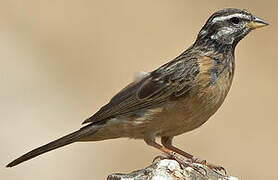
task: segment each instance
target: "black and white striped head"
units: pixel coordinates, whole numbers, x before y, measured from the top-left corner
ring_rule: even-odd
[[[258,28],[268,25],[268,23],[267,23],[261,19],[254,16],[249,12],[246,10],[234,9],[228,8],[230,9],[226,9],[218,11],[211,16],[203,27],[199,33],[198,38],[199,39],[208,39],[214,40],[221,44],[231,44],[235,45],[252,30]]]

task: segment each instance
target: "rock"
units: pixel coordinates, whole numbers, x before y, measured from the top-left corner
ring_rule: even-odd
[[[193,166],[194,167],[199,167],[198,170],[189,166],[184,168],[182,168],[178,162],[174,160],[170,159],[164,159],[152,163],[151,165],[143,169],[134,171],[130,173],[126,174],[119,173],[115,173],[108,176],[107,180],[237,180],[239,179],[231,176],[222,175],[220,172],[217,172],[204,165],[195,163],[191,164],[189,162],[188,164]]]

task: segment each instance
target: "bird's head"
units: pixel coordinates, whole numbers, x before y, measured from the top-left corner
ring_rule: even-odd
[[[221,44],[234,45],[234,46],[252,30],[269,25],[265,21],[253,15],[246,10],[234,9],[230,8],[215,12],[207,21],[201,30],[198,35],[197,41],[207,39],[214,41]]]

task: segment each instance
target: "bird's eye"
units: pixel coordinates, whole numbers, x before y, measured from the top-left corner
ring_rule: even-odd
[[[234,24],[239,24],[240,20],[239,18],[235,17],[231,18],[230,21]]]

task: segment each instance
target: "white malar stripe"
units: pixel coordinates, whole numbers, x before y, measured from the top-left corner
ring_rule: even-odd
[[[242,18],[247,19],[251,18],[250,17],[250,16],[244,14],[240,14],[236,13],[238,14],[232,14],[230,15],[217,17],[212,20],[212,24],[213,23],[220,21],[224,21],[228,19],[230,19],[234,17]]]

